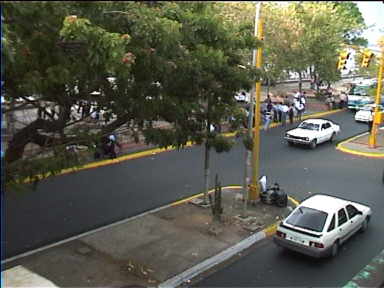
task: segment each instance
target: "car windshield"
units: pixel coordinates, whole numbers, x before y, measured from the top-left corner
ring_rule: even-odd
[[[361,108],[361,110],[366,111],[370,111],[375,108],[372,107],[370,106],[365,106]]]
[[[302,129],[313,130],[317,131],[318,129],[319,131],[319,124],[316,124],[308,122],[302,122],[298,127]]]
[[[360,96],[368,95],[368,89],[371,87],[367,86],[354,86],[350,89],[349,94],[352,95],[362,95]]]
[[[322,232],[328,214],[325,212],[310,208],[303,206],[301,206],[296,210],[287,218],[286,223],[298,227],[318,232]]]

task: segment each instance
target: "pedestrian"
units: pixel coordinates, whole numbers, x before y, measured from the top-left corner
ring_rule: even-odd
[[[326,98],[325,103],[327,106],[328,110],[332,110],[332,105],[331,100],[329,94]]]
[[[313,79],[311,79],[310,85],[310,89],[313,89],[311,90],[315,89],[315,80]]]
[[[277,119],[278,117],[278,122],[282,122],[282,103],[278,103],[276,106],[276,110],[277,110],[278,115]]]
[[[304,110],[304,106],[301,102],[299,98],[298,100],[296,97],[295,104],[294,103],[296,112],[297,120],[301,121],[302,117],[302,114]]]
[[[272,112],[273,110],[269,111],[266,111],[264,117],[264,129],[266,132],[269,128],[272,118]]]
[[[286,125],[287,114],[289,110],[288,106],[285,104],[281,104],[281,118],[282,126],[285,127]]]
[[[38,118],[41,119],[43,118],[43,115],[44,111],[43,113],[44,108],[41,106],[39,106],[38,109]]]
[[[289,107],[288,114],[290,122],[290,124],[293,124],[295,110],[294,108],[294,104],[292,103]]]
[[[305,112],[306,104],[306,96],[307,98],[306,93],[305,90],[301,96],[300,100],[301,102],[304,106],[304,110]]]

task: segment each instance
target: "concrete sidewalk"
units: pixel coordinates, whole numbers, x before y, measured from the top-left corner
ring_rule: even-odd
[[[223,213],[221,222],[213,222],[210,208],[204,208],[196,204],[201,195],[175,203],[82,235],[30,255],[26,255],[5,264],[6,270],[1,273],[6,287],[35,287],[40,286],[55,287],[133,287],[130,285],[149,286],[174,287],[186,283],[193,277],[230,258],[274,232],[276,222],[286,217],[297,203],[292,198],[287,209],[260,203],[247,206],[246,217],[242,217],[244,205],[242,200],[241,187],[223,187],[222,197]]]

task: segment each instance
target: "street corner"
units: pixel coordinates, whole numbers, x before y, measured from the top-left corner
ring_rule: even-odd
[[[384,133],[383,129],[380,129],[380,133],[377,134],[375,147],[370,147],[369,143],[369,139],[370,135],[368,132],[363,133],[345,140],[336,145],[336,149],[340,151],[345,153],[364,157],[377,158],[384,158]]]

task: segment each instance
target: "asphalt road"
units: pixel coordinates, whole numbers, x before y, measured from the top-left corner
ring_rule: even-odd
[[[321,192],[350,199],[370,205],[374,213],[368,230],[363,234],[356,235],[344,244],[337,258],[315,260],[308,257],[284,250],[274,245],[271,239],[266,240],[257,246],[246,256],[197,283],[195,287],[275,287],[279,286],[292,287],[340,287],[344,285],[380,252],[384,247],[384,226],[382,221],[384,214],[382,207],[384,200],[383,185],[380,179],[380,174],[384,166],[384,160],[371,159],[344,154],[334,149],[334,145],[326,144],[320,146],[315,150],[304,149],[284,146],[278,140],[278,128],[270,135],[277,140],[270,143],[268,149],[279,151],[275,156],[267,153],[263,154],[263,164],[266,173],[275,175],[274,179],[278,180],[294,198],[301,200],[315,193]],[[347,112],[328,117],[342,124],[342,132],[338,139],[343,139],[366,129],[365,125],[356,124],[349,119],[353,116]]]
[[[5,258],[67,238],[81,233],[140,213],[197,193],[203,190],[203,147],[191,147],[184,150],[163,153],[122,163],[60,176],[43,181],[36,191],[15,192],[7,191],[5,201]],[[372,220],[370,229],[367,234],[369,245],[355,244],[355,250],[359,248],[359,253],[352,253],[345,262],[337,262],[350,253],[343,251],[335,261],[341,265],[343,271],[348,265],[347,274],[341,281],[350,277],[383,248],[384,225],[378,221],[384,216],[380,208],[384,198],[380,180],[383,161],[352,156],[336,151],[333,144],[322,144],[314,150],[297,147],[290,147],[282,140],[283,128],[276,128],[262,133],[261,148],[261,173],[267,175],[270,181],[278,181],[292,197],[302,200],[311,193],[322,192],[354,199],[371,205],[375,214]],[[223,185],[242,184],[243,178],[245,151],[240,142],[230,153],[218,154],[212,152],[211,163],[211,184],[217,172]],[[343,112],[328,117],[342,125],[342,131],[338,139],[344,139],[367,130],[366,125],[354,123],[351,113]],[[259,269],[262,273],[265,261],[272,261],[270,265],[276,262],[281,266],[281,257],[276,255],[276,249],[267,245],[268,248],[256,252],[264,254],[268,250],[272,253],[257,259]],[[207,279],[211,283],[202,286],[216,286],[215,275]],[[271,284],[278,280],[271,276]],[[246,271],[243,271],[245,282],[247,278]],[[336,271],[335,265],[328,273]],[[331,279],[325,273],[322,278]],[[292,286],[284,282],[283,286]],[[347,245],[353,245],[353,240]]]

